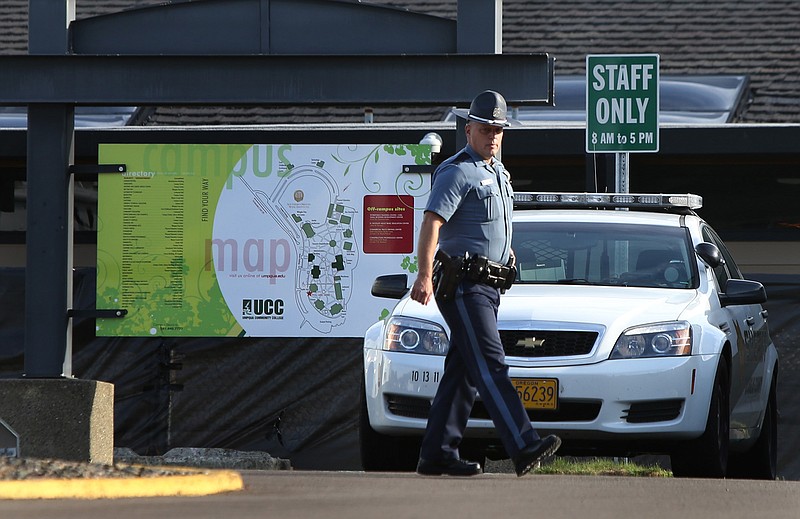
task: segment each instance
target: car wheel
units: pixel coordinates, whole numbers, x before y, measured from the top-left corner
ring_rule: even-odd
[[[715,379],[706,427],[704,433],[698,439],[682,444],[670,455],[673,475],[677,477],[689,477],[722,478],[726,476],[728,462],[730,425],[729,394],[729,384],[728,369],[724,359],[720,359]]]
[[[758,440],[749,450],[743,453],[731,453],[728,476],[733,478],[775,480],[777,476],[777,426],[778,418],[776,385],[778,376],[774,376],[772,382],[762,425]]]
[[[368,471],[397,472],[414,471],[419,457],[420,439],[409,437],[394,437],[378,433],[370,426],[366,403],[365,391],[362,387],[361,396],[361,403],[359,417],[359,440],[362,465],[363,470]]]

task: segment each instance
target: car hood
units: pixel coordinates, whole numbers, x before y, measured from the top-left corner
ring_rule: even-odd
[[[498,317],[499,321],[540,321],[559,323],[571,323],[610,326],[614,323],[618,326],[627,327],[641,324],[674,320],[679,319],[686,308],[697,296],[696,290],[629,287],[608,287],[577,285],[536,285],[524,286],[516,285],[503,296]]]
[[[612,287],[577,285],[515,285],[502,296],[498,317],[499,329],[531,329],[552,326],[564,329],[569,328],[603,330],[617,334],[631,326],[682,319],[687,308],[697,300],[697,290],[629,287]],[[424,306],[406,298],[395,308],[394,313],[435,321],[446,326],[434,302]]]

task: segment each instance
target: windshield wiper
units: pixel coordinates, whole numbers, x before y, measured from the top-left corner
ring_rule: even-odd
[[[559,284],[591,284],[588,280],[581,278],[567,278],[565,279],[560,279],[556,282]]]

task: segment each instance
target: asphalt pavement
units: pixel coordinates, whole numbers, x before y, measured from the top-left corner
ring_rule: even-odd
[[[139,519],[143,518],[204,519],[234,518],[239,519],[308,519],[312,518],[341,519],[388,517],[395,519],[429,517],[457,517],[461,519],[497,517],[564,519],[588,518],[595,519],[645,518],[652,519],[716,519],[745,518],[796,519],[800,513],[800,482],[789,481],[709,480],[599,476],[569,476],[535,475],[518,478],[512,474],[486,474],[470,478],[422,477],[412,474],[386,473],[286,471],[243,471],[244,490],[199,497],[168,497],[84,500],[48,500],[0,501],[0,517],[19,519],[76,518],[87,519]]]

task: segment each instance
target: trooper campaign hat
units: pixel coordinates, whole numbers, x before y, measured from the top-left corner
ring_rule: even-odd
[[[473,100],[468,111],[464,110],[454,109],[453,111],[456,115],[465,119],[495,126],[506,127],[512,125],[507,116],[507,105],[503,96],[495,91],[487,90],[477,95]]]

